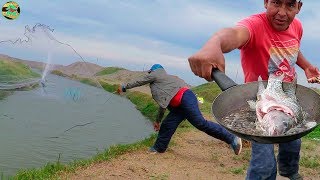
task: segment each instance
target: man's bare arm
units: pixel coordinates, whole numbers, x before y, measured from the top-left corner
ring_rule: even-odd
[[[303,69],[307,78],[307,81],[310,83],[319,83],[320,85],[320,72],[318,68],[314,66],[309,62],[307,60],[300,51],[299,51],[296,64]]]
[[[296,64],[301,68],[304,70],[309,67],[312,66],[306,59],[301,52],[302,51],[299,51]]]
[[[207,79],[205,80],[212,81],[211,74],[212,68],[217,68],[224,72],[225,70],[225,61],[223,53],[226,53],[231,51],[244,45],[250,39],[250,34],[247,28],[239,26],[236,27],[223,29],[214,34],[205,44],[202,48],[188,59],[190,67],[194,74],[201,77]]]
[[[230,28],[226,28],[219,31],[214,34],[203,47],[202,49],[211,50],[209,49],[216,48],[220,48],[223,53],[227,53],[242,46],[249,40],[250,36],[249,31],[244,27],[237,26],[237,27]]]

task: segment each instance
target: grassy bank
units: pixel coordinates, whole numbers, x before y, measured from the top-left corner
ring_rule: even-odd
[[[105,68],[101,71],[97,73],[96,72],[96,76],[101,76],[115,73],[120,70],[122,70],[125,68],[113,67],[107,67]]]
[[[24,64],[19,62],[16,62],[8,60],[4,60],[0,59],[0,82],[15,82],[30,78],[33,78],[40,77],[40,75],[36,73],[30,68]]]
[[[199,107],[203,115],[207,117],[212,117],[211,111],[212,105],[213,100],[222,92],[221,90],[216,83],[207,83],[191,88],[194,93],[199,97],[201,97],[205,100],[204,101]]]
[[[0,83],[9,83],[7,84],[13,83],[20,82],[26,79],[40,77],[40,74],[35,73],[37,72],[32,71],[32,69],[22,63],[18,62],[15,62],[10,60],[6,60],[0,59]],[[1,100],[12,94],[14,92],[10,91],[0,90],[0,100]],[[29,87],[22,88],[19,90],[28,90],[34,88],[34,86]]]

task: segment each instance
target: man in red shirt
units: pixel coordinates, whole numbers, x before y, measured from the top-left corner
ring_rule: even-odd
[[[264,5],[266,12],[254,15],[244,19],[237,23],[235,27],[223,29],[214,34],[204,46],[196,53],[189,58],[189,63],[194,74],[207,80],[212,81],[211,74],[212,68],[217,68],[224,72],[225,68],[225,61],[223,53],[229,52],[235,49],[241,49],[241,62],[245,78],[245,82],[257,81],[260,75],[263,80],[267,80],[270,74],[280,75],[284,74],[284,82],[292,82],[296,75],[294,64],[296,64],[303,69],[307,78],[309,83],[320,83],[320,73],[319,69],[308,62],[299,49],[303,31],[300,21],[295,17],[299,12],[303,3],[299,0],[264,0]],[[277,167],[276,160],[274,156],[274,146],[271,144],[261,144],[252,142],[252,154],[249,168],[247,172],[247,179],[276,179],[277,171]],[[301,140],[299,139],[291,142],[279,144],[279,149],[278,160],[280,175],[294,179],[302,179],[298,172],[299,170],[299,164]]]

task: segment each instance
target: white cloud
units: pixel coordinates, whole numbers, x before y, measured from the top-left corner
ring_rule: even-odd
[[[165,64],[169,66],[173,66],[182,68],[186,68],[185,58],[181,55],[177,55],[172,52],[161,52],[161,44],[167,48],[178,49],[183,52],[184,50],[174,46],[174,45],[163,42],[156,41],[152,41],[147,39],[140,38],[139,45],[135,46],[127,43],[123,41],[111,41],[105,40],[105,41],[93,39],[87,39],[69,36],[63,34],[57,33],[57,39],[63,39],[64,42],[69,42],[69,44],[78,51],[81,55],[86,56],[96,57],[100,59],[119,61],[122,63],[137,63],[142,64],[149,63],[147,64],[160,63]],[[160,48],[156,50],[155,46],[160,46]]]
[[[95,19],[86,18],[82,17],[82,18],[71,16],[62,15],[59,15],[55,16],[55,18],[56,20],[72,24],[76,24],[84,26],[90,26],[98,28],[103,27],[106,25],[100,21],[94,20]]]
[[[24,32],[24,26],[20,25],[21,26],[17,25],[7,25],[10,23],[3,23],[3,21],[0,25],[1,25],[0,32],[0,41],[6,40],[15,39],[18,37],[22,37]]]
[[[73,46],[82,56],[95,57],[106,60],[118,61],[120,63],[127,63],[136,64],[140,66],[144,64],[160,63],[172,67],[188,70],[189,68],[187,58],[198,49],[201,43],[217,30],[223,27],[234,25],[237,21],[253,13],[264,11],[263,6],[263,1],[251,0],[247,0],[247,2],[229,1],[220,1],[216,0],[208,1],[199,1],[179,0],[173,1],[165,0],[143,1],[105,1],[107,0],[79,1],[71,0],[67,3],[71,6],[65,6],[65,1],[52,1],[35,0],[21,3],[21,7],[26,12],[31,12],[36,15],[30,22],[46,19],[44,23],[56,25],[54,34],[57,39]],[[301,19],[304,26],[304,37],[313,42],[319,41],[320,37],[319,33],[320,29],[316,24],[320,19],[320,14],[315,11],[320,8],[320,2],[305,2],[301,13],[297,16]],[[23,26],[14,22],[9,26],[9,22],[4,22],[5,26],[1,26],[0,31],[0,39],[11,39],[23,36]],[[240,66],[240,62],[235,64],[228,64],[229,60],[227,61],[227,73],[238,82],[244,82],[241,80],[242,72]],[[62,54],[69,52],[65,49],[58,49]],[[33,6],[42,6],[39,10],[35,11]],[[239,62],[232,59],[230,62]]]
[[[109,39],[102,36],[104,35],[96,35],[97,37],[93,38],[89,37],[85,38],[76,37],[59,32],[48,33],[53,35],[55,39],[65,44],[64,46],[54,42],[47,37],[45,32],[43,32],[39,27],[34,34],[27,34],[32,38],[30,42],[20,44],[20,43],[13,45],[17,48],[28,48],[29,50],[41,52],[46,51],[51,48],[52,51],[59,54],[74,54],[73,50],[66,45],[72,46],[79,54],[83,56],[96,57],[101,59],[117,61],[120,63],[131,63],[146,64],[161,63],[170,66],[181,68],[186,68],[187,66],[185,55],[187,50],[165,42],[157,40],[146,39],[142,37],[126,35],[119,39],[115,38]],[[26,39],[22,33],[15,32],[15,35],[19,34],[21,36],[11,37],[9,39],[14,41],[19,38]],[[7,28],[6,31],[13,32],[13,29]],[[76,59],[72,59],[71,61],[79,60],[78,58]],[[8,47],[11,46],[10,42]]]

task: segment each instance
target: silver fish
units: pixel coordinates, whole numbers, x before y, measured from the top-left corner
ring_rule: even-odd
[[[296,95],[296,79],[291,83],[283,83],[283,76],[278,76],[271,74],[269,77],[266,89],[260,80],[257,95],[256,109],[257,121],[257,127],[259,127],[264,131],[266,135],[272,136],[281,135],[303,121],[302,109],[297,100]]]

